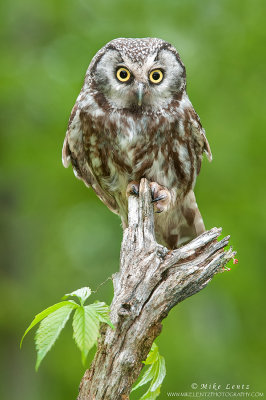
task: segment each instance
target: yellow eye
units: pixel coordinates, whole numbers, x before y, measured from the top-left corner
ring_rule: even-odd
[[[117,70],[116,75],[119,81],[124,82],[128,81],[129,80],[131,75],[128,69],[127,69],[123,67],[122,67]]]
[[[150,72],[149,78],[151,82],[156,84],[161,82],[163,78],[163,72],[161,70],[157,69],[158,70],[154,70]]]

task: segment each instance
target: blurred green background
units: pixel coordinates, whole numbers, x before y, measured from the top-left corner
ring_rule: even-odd
[[[265,287],[265,227],[266,223],[265,152],[266,143],[265,80],[265,26],[266,4],[264,0],[152,0],[133,1],[47,0],[1,1],[2,54],[1,59],[1,186],[1,265],[0,288],[2,300],[0,310],[1,338],[0,398],[12,400],[66,400],[75,399],[83,372],[79,353],[72,340],[70,323],[44,361],[38,373],[34,371],[35,355],[32,332],[25,340],[23,348],[19,350],[19,339],[35,314],[59,300],[61,295],[86,285],[94,289],[119,268],[119,253],[122,234],[119,218],[111,213],[90,190],[74,177],[71,169],[65,170],[61,163],[61,150],[70,111],[80,90],[88,64],[97,50],[115,37],[159,37],[171,42],[178,49],[187,69],[189,96],[203,123],[214,155],[212,165],[205,158],[196,189],[197,199],[207,227],[222,226],[224,235],[231,234],[231,243],[238,252],[239,265],[231,264],[232,270],[215,277],[206,289],[174,308],[164,323],[163,331],[157,342],[166,360],[167,372],[160,399],[166,399],[169,391],[190,391],[191,383],[248,384],[254,392],[266,392]],[[109,281],[91,298],[111,302],[113,284]],[[131,399],[138,399],[141,395],[135,394]]]

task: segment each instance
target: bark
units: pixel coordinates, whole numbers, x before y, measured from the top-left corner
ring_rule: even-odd
[[[171,251],[155,242],[153,208],[149,186],[146,179],[141,179],[139,198],[133,196],[129,196],[128,228],[124,230],[120,259],[120,272],[113,276],[114,296],[111,306],[111,317],[115,330],[106,325],[102,326],[97,352],[90,368],[85,374],[80,385],[78,400],[123,400],[128,399],[132,385],[138,377],[143,365],[142,361],[145,360],[153,342],[160,333],[162,328],[161,322],[175,305],[198,292],[206,286],[217,272],[221,272],[228,261],[234,257],[234,253],[231,248],[225,252],[224,247],[228,244],[229,236],[217,241],[221,233],[221,228],[214,228],[204,233],[179,249]]]

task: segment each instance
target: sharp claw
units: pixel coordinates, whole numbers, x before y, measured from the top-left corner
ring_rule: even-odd
[[[154,199],[153,198],[151,202],[153,203],[158,201],[163,200],[167,197],[166,195],[162,195],[158,197]]]
[[[135,185],[132,185],[131,190],[130,188],[130,193],[131,195],[135,195],[138,196],[139,194],[139,192]]]
[[[139,196],[139,184],[136,182],[132,182],[134,181],[130,182],[129,181],[126,191],[126,195],[127,197],[132,196]]]

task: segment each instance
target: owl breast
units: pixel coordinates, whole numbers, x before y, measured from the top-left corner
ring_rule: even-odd
[[[189,131],[189,126],[184,126],[182,113],[171,110],[158,113],[127,113],[117,110],[107,115],[96,115],[85,112],[80,115],[83,128],[83,141],[88,162],[101,187],[113,195],[119,203],[127,201],[118,200],[117,197],[125,196],[127,184],[131,181],[139,181],[143,176],[148,179],[175,191],[175,197],[182,197],[193,187],[196,179],[198,161],[193,150],[193,143]]]

